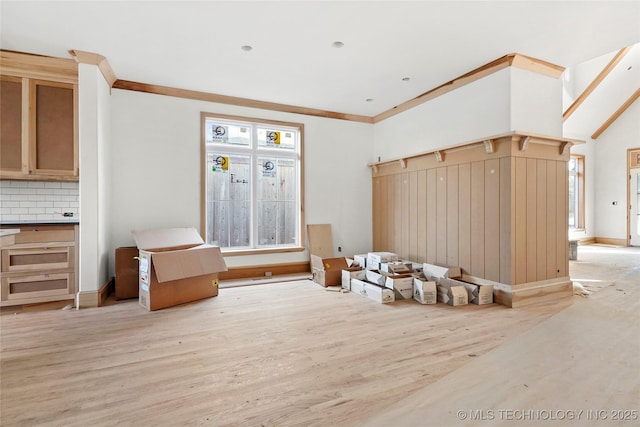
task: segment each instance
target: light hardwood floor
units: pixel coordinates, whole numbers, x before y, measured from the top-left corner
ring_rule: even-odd
[[[155,312],[146,312],[134,301],[114,302],[96,309],[34,311],[3,308],[1,319],[0,411],[2,425],[74,426],[149,425],[165,426],[199,425],[224,426],[340,426],[385,425],[390,414],[405,413],[407,425],[422,425],[423,414],[413,399],[426,393],[450,396],[466,385],[456,374],[487,360],[502,364],[514,361],[491,359],[504,348],[528,350],[519,358],[536,360],[544,342],[532,341],[563,329],[562,312],[603,300],[616,304],[632,303],[637,311],[640,252],[632,250],[619,256],[625,259],[624,267],[607,268],[614,284],[624,281],[628,295],[609,285],[586,298],[576,296],[554,304],[512,310],[498,305],[453,307],[443,305],[423,306],[408,300],[384,306],[358,296],[329,291],[308,281],[304,281],[221,289],[219,297]],[[475,382],[482,380],[486,390],[508,394],[499,365],[486,373],[476,371]],[[627,325],[629,314],[621,314],[617,327],[626,327],[623,336],[633,337],[638,325]],[[611,349],[601,348],[598,355],[580,362],[600,366]],[[564,390],[534,388],[536,393],[561,400]],[[595,304],[594,311],[582,310],[580,316],[591,317],[589,329],[601,317]],[[638,360],[637,347],[615,349],[628,359]],[[631,363],[627,374],[637,373],[637,363]],[[589,384],[595,386],[607,379],[599,376]],[[618,311],[607,309],[606,317],[617,316]],[[574,315],[565,321],[576,322]]]

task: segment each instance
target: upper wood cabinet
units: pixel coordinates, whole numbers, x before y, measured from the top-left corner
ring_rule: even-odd
[[[2,119],[0,130],[0,179],[75,181],[79,180],[78,155],[78,131],[77,68],[72,60],[25,55],[2,51],[0,83],[0,112]],[[60,64],[64,65],[64,72],[60,72]]]

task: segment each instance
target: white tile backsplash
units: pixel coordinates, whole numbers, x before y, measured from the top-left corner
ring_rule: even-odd
[[[60,222],[79,222],[79,182],[56,182],[34,181],[0,180],[0,222],[4,223],[30,221],[47,222],[51,221]],[[62,215],[67,212],[71,212],[73,216],[68,218]]]

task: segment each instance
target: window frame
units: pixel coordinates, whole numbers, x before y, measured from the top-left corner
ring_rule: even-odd
[[[306,250],[304,244],[306,237],[304,233],[305,228],[304,207],[304,125],[300,123],[288,122],[233,115],[221,114],[210,112],[201,112],[201,156],[200,160],[201,172],[201,218],[200,223],[202,236],[206,241],[207,211],[207,154],[206,127],[207,119],[219,119],[225,121],[246,123],[255,126],[268,126],[290,128],[297,128],[299,133],[299,144],[297,156],[298,168],[298,187],[297,194],[299,211],[298,212],[298,241],[297,245],[283,247],[253,248],[221,248],[222,253],[226,256],[248,255],[278,253],[299,252]],[[274,154],[273,149],[263,147],[259,150],[255,141],[255,147],[245,150],[240,150],[232,144],[222,147],[222,151],[232,154],[250,153],[252,163],[258,158],[253,156]],[[252,205],[252,222],[255,214],[253,210],[257,202],[254,191],[252,193],[251,201]]]
[[[577,210],[576,215],[576,226],[574,227],[569,226],[570,231],[585,231],[585,156],[580,154],[570,154],[570,160],[576,160],[576,171],[573,173],[576,178],[577,186],[576,199],[577,197],[576,206]],[[571,169],[568,172],[568,178],[572,175]]]

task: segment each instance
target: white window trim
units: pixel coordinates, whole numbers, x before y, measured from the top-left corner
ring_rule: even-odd
[[[304,163],[304,124],[237,116],[232,116],[207,112],[201,112],[201,119],[201,216],[201,232],[206,240],[207,224],[207,153],[218,151],[232,155],[243,155],[251,157],[251,206],[252,218],[250,224],[250,243],[252,247],[243,247],[221,248],[225,255],[238,255],[303,251],[305,238],[304,231]],[[296,186],[297,208],[296,213],[298,218],[297,243],[290,245],[282,245],[269,247],[259,246],[255,240],[256,225],[259,218],[259,212],[255,208],[258,171],[254,164],[256,159],[265,156],[272,156],[282,158],[288,158],[297,161],[297,179]],[[220,122],[238,125],[251,125],[252,131],[252,143],[250,147],[225,143],[207,144],[206,137],[206,124],[208,119],[213,119]],[[258,146],[257,139],[257,129],[271,126],[283,130],[289,130],[299,133],[296,150],[290,150]]]

